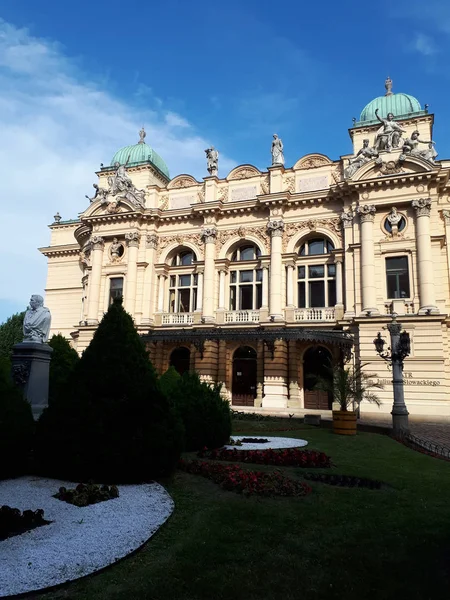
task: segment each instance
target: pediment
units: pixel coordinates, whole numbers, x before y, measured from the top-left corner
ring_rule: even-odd
[[[247,179],[253,177],[261,175],[261,171],[252,165],[248,164],[244,164],[246,165],[241,165],[231,170],[226,178],[228,181],[233,180]]]
[[[398,157],[391,157],[388,155],[383,155],[377,159],[374,159],[360,167],[348,181],[359,181],[383,177],[400,175],[405,174],[424,173],[432,171],[435,165],[419,157],[408,157],[400,161]]]
[[[183,174],[177,176],[168,183],[167,189],[174,189],[200,185],[201,182],[199,182],[192,176],[187,174]]]
[[[90,205],[80,216],[83,217],[88,217],[111,214],[116,214],[128,212],[134,212],[141,209],[132,204],[129,200],[122,198],[116,202],[112,196],[112,201],[108,202],[101,201],[100,199],[93,202]]]
[[[310,169],[317,168],[329,165],[334,163],[327,156],[319,153],[312,153],[304,156],[297,161],[293,167],[294,170]]]

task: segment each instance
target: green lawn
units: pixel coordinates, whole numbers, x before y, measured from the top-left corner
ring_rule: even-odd
[[[336,466],[331,471],[380,479],[390,485],[382,490],[347,489],[312,483],[313,492],[305,498],[247,499],[231,492],[222,492],[218,486],[203,478],[178,472],[171,481],[162,482],[175,500],[176,508],[172,517],[143,549],[111,568],[54,592],[38,595],[41,600],[79,599],[84,600],[236,600],[289,600],[333,598],[346,599],[447,600],[450,596],[450,463],[417,453],[384,436],[360,433],[354,438],[334,435],[330,430],[310,428],[289,420],[269,421],[235,421],[235,433],[278,435],[308,439],[309,448],[321,450],[330,455]],[[293,477],[301,476],[301,469],[287,467],[282,471]],[[273,431],[285,427],[299,427],[290,431]]]

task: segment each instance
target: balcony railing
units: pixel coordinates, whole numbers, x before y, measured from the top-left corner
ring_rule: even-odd
[[[305,308],[295,310],[294,315],[295,321],[298,322],[310,321],[313,322],[327,322],[335,320],[335,308]]]
[[[225,323],[258,323],[260,320],[260,315],[258,310],[242,310],[238,311],[230,311],[225,313]]]
[[[162,325],[175,325],[192,324],[194,321],[194,313],[166,313],[162,315]]]

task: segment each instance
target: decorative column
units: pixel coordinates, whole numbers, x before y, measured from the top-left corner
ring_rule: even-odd
[[[104,238],[94,234],[90,239],[91,251],[91,273],[89,278],[88,297],[88,311],[87,318],[88,324],[97,324],[98,322],[99,305],[100,289],[102,270],[104,243]]]
[[[336,268],[336,305],[343,306],[343,281],[342,277],[343,273],[342,264],[342,258],[337,256],[335,260]]]
[[[430,220],[431,206],[432,202],[430,198],[412,200],[412,206],[416,212],[416,239],[418,268],[419,288],[419,297],[420,303],[419,314],[438,314],[439,311],[436,305],[435,294],[431,240],[430,233]]]
[[[288,408],[293,408],[291,407],[300,408],[300,400],[299,379],[298,375],[299,371],[298,364],[298,358],[299,354],[297,345],[297,340],[289,340],[288,345],[288,359],[289,393]]]
[[[219,310],[225,310],[225,285],[226,271],[222,268],[219,272]]]
[[[162,313],[164,309],[164,301],[165,281],[166,275],[164,274],[159,274],[158,279],[159,279],[158,284],[158,299],[157,312]]]
[[[127,276],[125,290],[125,299],[124,304],[125,310],[131,314],[134,318],[136,295],[137,273],[137,264],[140,235],[138,231],[126,232],[125,237],[126,243],[128,247],[127,268]]]
[[[215,246],[217,235],[217,230],[215,226],[206,226],[202,228],[201,236],[205,246],[204,288],[203,301],[203,318],[204,322],[210,322],[214,321],[214,292],[215,270]]]
[[[362,292],[362,312],[372,314],[378,314],[378,310],[376,304],[375,258],[374,256],[373,225],[376,208],[374,205],[359,205],[356,210],[360,217],[361,227],[361,270]]]
[[[345,255],[345,280],[346,284],[345,303],[345,307],[344,318],[351,318],[355,316],[356,310],[355,303],[356,305],[354,278],[355,276],[354,251],[349,249],[353,244],[353,227],[354,213],[350,207],[348,210],[341,213],[341,221],[343,225],[343,244]]]
[[[154,299],[154,276],[153,278],[156,251],[158,246],[158,236],[154,233],[146,235],[146,261],[147,265],[145,269],[143,286],[142,309],[142,324],[148,324],[153,322],[153,315],[154,309],[153,305]]]
[[[204,274],[203,270],[198,270],[197,275],[198,275],[197,290],[197,301],[196,310],[201,313],[203,306],[203,291],[204,287],[203,282]]]
[[[449,279],[450,277],[450,210],[442,210],[441,215],[444,221],[445,226],[446,242],[447,264],[447,269],[448,273],[447,282],[450,283]]]
[[[293,280],[293,276],[295,267],[295,263],[288,263],[287,266],[287,276],[286,274],[287,280],[287,307],[294,307],[294,299]]]
[[[270,319],[273,321],[278,321],[283,319],[282,304],[282,238],[284,227],[284,223],[282,219],[273,219],[268,221],[267,226],[268,233],[271,237],[270,279],[270,298],[269,305]]]

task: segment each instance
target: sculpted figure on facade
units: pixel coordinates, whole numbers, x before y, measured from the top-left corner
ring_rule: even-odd
[[[32,295],[30,299],[30,305],[25,314],[23,326],[23,342],[31,342],[44,343],[48,341],[48,335],[50,330],[51,316],[49,309],[43,306],[43,297],[39,295]]]
[[[273,219],[268,221],[267,226],[268,233],[272,236],[276,237],[277,236],[281,236],[283,235],[284,225],[284,221],[281,219]]]
[[[117,162],[115,164],[116,171],[114,175],[108,177],[108,183],[110,187],[109,193],[114,196],[116,202],[120,199],[126,199],[136,206],[142,208],[145,204],[145,190],[138,190],[133,184],[126,171],[126,167],[128,164],[130,157],[129,155],[124,166]]]
[[[391,211],[387,217],[388,222],[389,222],[392,227],[397,227],[402,217],[398,212],[396,207],[391,207]]]
[[[349,166],[345,170],[344,174],[346,178],[352,177],[355,172],[364,164],[377,157],[379,153],[373,148],[369,147],[369,139],[363,139],[363,147],[359,150],[354,158],[349,160]]]
[[[108,190],[105,189],[98,186],[98,184],[94,183],[93,186],[95,190],[95,195],[91,198],[87,195],[84,196],[90,201],[90,203],[98,199],[101,200],[102,204],[106,202],[107,202]]]
[[[218,172],[218,163],[219,153],[213,146],[205,150],[207,161],[207,170],[211,176],[216,176]]]
[[[416,130],[412,133],[410,138],[405,139],[403,147],[403,154],[407,155],[416,156],[420,157],[433,163],[437,155],[435,148],[435,142],[431,140],[430,141],[420,140],[419,138],[420,134],[418,130]],[[426,144],[427,148],[422,150],[420,149],[419,144]]]
[[[401,134],[406,131],[395,122],[393,113],[388,113],[386,120],[378,116],[379,109],[375,109],[375,114],[377,118],[382,124],[376,134],[374,149],[378,152],[383,151],[391,152],[392,148],[398,148],[400,143]]]
[[[274,134],[272,144],[271,150],[272,158],[272,166],[277,165],[284,165],[285,161],[283,152],[284,148],[282,141],[277,134]]]
[[[110,249],[111,257],[113,261],[117,261],[120,259],[121,253],[122,252],[123,254],[123,245],[117,241],[119,240],[115,237],[114,236]]]

